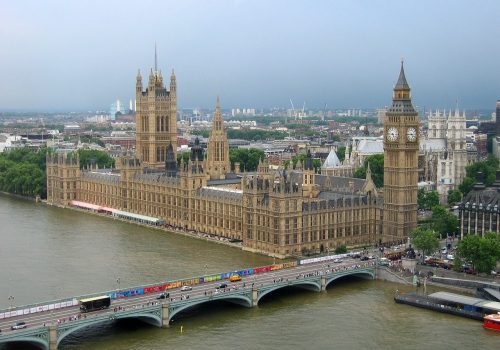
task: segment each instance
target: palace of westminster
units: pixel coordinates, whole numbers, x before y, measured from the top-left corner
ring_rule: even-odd
[[[402,65],[393,93],[393,102],[385,117],[384,128],[384,188],[376,189],[368,167],[366,179],[315,174],[310,151],[303,163],[292,170],[280,169],[272,172],[267,161],[263,159],[254,173],[240,172],[238,162],[231,171],[229,149],[218,98],[206,154],[197,141],[192,149],[189,161],[177,165],[176,90],[176,78],[172,71],[169,89],[165,86],[161,72],[151,71],[147,87],[143,89],[142,78],[139,72],[136,81],[136,156],[126,156],[117,160],[115,169],[80,168],[77,152],[52,152],[47,155],[47,202],[54,205],[93,208],[156,218],[167,227],[206,233],[242,242],[242,249],[282,257],[304,253],[332,250],[341,245],[358,246],[405,239],[416,226],[419,137],[419,117],[412,105],[410,89]]]

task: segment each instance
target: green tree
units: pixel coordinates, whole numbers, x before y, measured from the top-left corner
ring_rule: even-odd
[[[418,189],[417,196],[417,203],[418,209],[425,209],[426,203],[426,194],[425,189],[421,188],[422,189]]]
[[[464,195],[468,193],[476,182],[478,172],[482,172],[483,176],[483,183],[487,186],[491,186],[496,178],[496,171],[499,165],[499,161],[495,156],[490,155],[487,159],[488,160],[476,162],[466,167],[466,176],[463,181],[459,188],[459,189]]]
[[[384,154],[376,154],[378,155],[373,155],[366,158],[363,164],[363,166],[357,169],[354,174],[354,177],[359,178],[366,178],[366,170],[369,163],[372,174],[372,179],[376,187],[383,187],[384,179]]]
[[[432,208],[432,213],[430,221],[432,229],[438,233],[441,237],[445,237],[449,234],[458,232],[458,220],[456,216],[452,213],[448,212],[446,208],[439,205]]]
[[[439,195],[437,191],[426,191],[423,188],[418,190],[417,196],[417,200],[418,208],[421,209],[430,209],[437,205],[439,205]]]
[[[423,227],[419,227],[412,231],[410,234],[412,241],[413,246],[417,249],[422,251],[422,259],[424,259],[426,255],[429,255],[435,251],[439,248],[439,242],[438,235],[435,231]]]
[[[462,198],[462,194],[459,190],[453,189],[452,189],[448,191],[448,204],[451,205],[455,205],[455,204],[460,202]]]
[[[468,263],[472,263],[475,269],[479,272],[489,273],[495,266],[498,260],[500,260],[500,236],[495,233],[487,233],[483,238],[478,235],[468,235],[458,243],[456,254],[457,261],[461,264]]]
[[[336,153],[338,157],[341,162],[344,161],[345,157],[346,146],[342,146],[338,148]]]
[[[295,169],[299,161],[303,163],[301,164],[305,164],[305,160],[307,156],[306,154],[300,154],[293,157],[292,160],[293,169]],[[319,159],[315,158],[313,158],[313,165],[315,173],[320,173],[321,169],[321,162]]]
[[[229,150],[229,156],[231,165],[231,169],[235,170],[234,169],[234,163],[239,162],[241,171],[256,171],[259,161],[264,159],[265,155],[264,151],[257,149],[253,148],[249,149],[243,148],[234,148]]]
[[[190,157],[190,152],[188,151],[184,152],[178,152],[177,155],[177,166],[180,167],[182,162],[182,161],[187,162],[189,161]]]
[[[80,149],[78,150],[80,165],[81,170],[86,166],[91,165],[94,161],[100,168],[105,168],[103,167],[109,168],[114,167],[115,162],[113,158],[109,156],[106,152],[97,150],[92,150]]]
[[[337,254],[343,254],[347,253],[347,247],[345,245],[341,245],[337,247],[336,246],[334,253]]]
[[[471,191],[475,183],[475,179],[470,177],[465,177],[462,182],[459,186],[459,191],[465,195],[466,194]]]
[[[47,149],[43,148],[37,151],[33,151],[26,147],[13,150],[0,154],[0,189],[7,192],[33,197],[37,195],[46,198],[46,175],[45,162]]]

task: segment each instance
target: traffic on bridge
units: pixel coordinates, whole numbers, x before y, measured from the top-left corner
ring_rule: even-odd
[[[55,350],[64,337],[78,330],[88,326],[118,319],[135,318],[160,327],[167,327],[182,311],[194,306],[216,300],[223,300],[248,307],[256,306],[263,297],[276,290],[290,286],[316,291],[323,291],[335,280],[344,276],[355,275],[375,278],[376,260],[361,261],[355,257],[360,253],[351,253],[296,261],[224,273],[119,290],[55,301],[12,308],[8,310],[0,310],[0,343],[24,341],[38,344],[44,349]]]

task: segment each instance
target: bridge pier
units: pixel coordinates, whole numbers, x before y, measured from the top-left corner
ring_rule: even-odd
[[[55,325],[51,325],[48,327],[49,341],[49,350],[57,350],[57,326]]]
[[[320,280],[320,291],[322,292],[326,290],[326,275],[321,275]]]
[[[162,304],[162,328],[169,328],[170,325],[169,320],[169,304]]]
[[[256,307],[258,303],[258,289],[252,289],[252,307]]]

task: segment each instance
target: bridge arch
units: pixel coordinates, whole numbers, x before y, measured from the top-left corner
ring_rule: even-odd
[[[74,326],[63,329],[58,333],[57,342],[58,347],[61,341],[69,335],[77,331],[93,325],[116,320],[121,319],[138,319],[146,323],[156,326],[161,327],[162,323],[161,316],[156,315],[152,313],[148,313],[141,310],[137,310],[137,313],[126,313],[122,314],[118,313],[108,317],[104,318],[97,319],[92,321],[78,324],[74,324]]]
[[[326,288],[334,281],[340,278],[342,278],[348,276],[354,276],[367,277],[367,276],[374,280],[375,276],[375,271],[371,269],[366,269],[362,270],[355,270],[345,271],[345,273],[339,274],[332,276],[326,280],[325,287]]]
[[[18,343],[29,343],[33,345],[37,346],[44,350],[49,350],[49,346],[48,341],[38,337],[34,336],[26,336],[28,337],[24,337],[12,339],[7,339],[4,341],[0,341],[0,344],[4,344],[11,343],[11,344]]]
[[[173,310],[169,314],[169,322],[177,315],[183,311],[198,305],[209,303],[213,301],[225,301],[240,305],[247,307],[252,307],[252,300],[248,297],[244,295],[232,295],[222,296],[223,295],[214,298],[199,300],[181,305],[181,306],[173,308]]]
[[[259,303],[262,298],[271,293],[277,290],[290,287],[294,287],[315,291],[320,292],[321,290],[321,286],[319,282],[320,281],[313,281],[311,280],[307,281],[303,281],[303,280],[295,283],[285,284],[281,284],[273,285],[272,287],[268,288],[267,288],[260,293],[257,299],[257,304]]]

